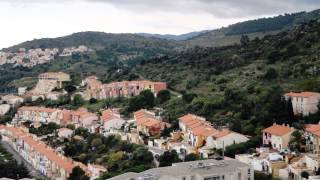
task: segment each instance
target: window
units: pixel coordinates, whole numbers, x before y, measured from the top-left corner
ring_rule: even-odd
[[[182,180],[186,180],[186,177],[183,177]]]
[[[195,177],[193,176],[191,176],[191,180],[195,180]]]

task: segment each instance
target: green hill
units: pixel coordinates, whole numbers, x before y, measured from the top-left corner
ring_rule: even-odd
[[[148,38],[141,36],[133,34],[115,34],[100,32],[79,32],[66,36],[55,38],[49,38],[37,39],[29,41],[4,49],[4,51],[14,51],[20,48],[32,49],[35,48],[62,48],[74,46],[85,45],[89,47],[94,49],[111,48],[119,48],[117,49],[124,48],[122,49],[129,48],[153,48],[164,49],[169,50],[180,45],[174,41],[165,40],[156,38]]]
[[[167,82],[171,90],[179,92],[183,97],[174,97],[160,105],[164,110],[163,114],[171,123],[176,124],[177,117],[187,113],[192,113],[203,116],[216,125],[226,125],[234,131],[257,137],[253,140],[259,140],[262,128],[270,125],[274,122],[294,124],[298,128],[304,123],[318,123],[319,115],[301,118],[290,119],[288,103],[282,99],[283,93],[290,91],[313,91],[320,92],[320,21],[311,21],[276,34],[250,40],[247,36],[242,36],[239,44],[221,47],[196,47],[179,52],[171,53],[156,57],[134,59],[128,62],[109,57],[110,50],[105,48],[89,54],[66,57],[62,57],[51,63],[37,66],[32,69],[9,66],[11,65],[0,66],[0,87],[17,86],[26,85],[30,87],[35,80],[29,77],[36,77],[39,73],[49,71],[63,71],[71,74],[73,79],[79,79],[91,75],[96,75],[104,82],[139,79],[148,79]]]
[[[281,31],[289,29],[293,27],[309,21],[311,20],[315,20],[320,18],[320,10],[316,10],[309,12],[303,12],[288,14],[281,15],[273,17],[256,19],[257,20],[252,20],[241,22],[228,26],[228,27],[210,31],[208,32],[192,38],[186,41],[187,45],[192,47],[194,46],[198,46],[215,47],[219,46],[232,45],[239,42],[241,35],[248,35],[252,40],[256,37],[262,37],[269,34],[275,34]]]

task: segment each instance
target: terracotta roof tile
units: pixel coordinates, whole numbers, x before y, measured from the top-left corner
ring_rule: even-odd
[[[265,132],[273,135],[282,136],[294,131],[294,129],[285,125],[283,125],[273,124],[273,125],[263,130],[263,132]]]
[[[319,137],[320,137],[320,124],[307,124],[305,127],[305,129],[306,131],[315,135]]]
[[[303,92],[299,93],[289,92],[291,93],[286,93],[285,96],[294,97],[309,97],[316,96],[320,96],[320,93],[312,92]]]

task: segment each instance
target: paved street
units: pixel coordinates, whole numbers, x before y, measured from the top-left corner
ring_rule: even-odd
[[[43,175],[40,175],[42,174],[30,165],[32,164],[30,164],[21,157],[23,156],[19,156],[21,155],[15,151],[7,142],[1,141],[2,146],[11,154],[12,154],[14,159],[19,163],[23,162],[28,169],[30,173],[33,177],[43,177]]]

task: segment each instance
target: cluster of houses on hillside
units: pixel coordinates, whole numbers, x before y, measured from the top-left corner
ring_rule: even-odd
[[[249,154],[240,154],[236,155],[236,159],[240,161],[248,164],[252,166],[254,170],[274,175],[283,179],[293,179],[298,180],[303,179],[302,172],[308,173],[310,179],[320,179],[320,158],[319,150],[320,128],[320,124],[306,124],[304,130],[297,130],[284,124],[280,125],[274,123],[273,125],[267,128],[262,131],[262,140],[264,147],[257,148],[255,153]],[[303,136],[302,138],[307,142],[303,145],[305,149],[305,153],[298,154],[290,152],[289,143],[292,138],[292,133],[295,131],[299,131]]]
[[[71,159],[66,157],[50,147],[33,135],[28,133],[28,130],[20,127],[11,126],[9,125],[5,126],[1,125],[0,130],[2,140],[10,144],[12,148],[16,150],[24,159],[45,176],[53,179],[57,179],[64,180],[68,178],[74,167],[79,166],[87,175],[93,179],[98,177],[107,170],[104,167],[93,164],[89,164],[87,166],[79,162],[74,161]]]
[[[71,123],[75,128],[82,127],[93,133],[99,133],[105,136],[115,135],[124,140],[132,143],[145,145],[153,154],[156,159],[166,151],[175,150],[181,159],[192,153],[197,154],[204,159],[213,157],[218,150],[224,150],[229,146],[249,141],[250,137],[231,130],[227,127],[217,127],[205,118],[192,114],[186,114],[178,118],[178,127],[174,131],[166,132],[172,125],[162,116],[161,109],[156,108],[152,110],[141,109],[133,113],[132,118],[126,118],[121,115],[119,109],[102,109],[98,112],[90,112],[86,107],[73,110],[62,108],[50,108],[39,106],[25,106],[19,105],[27,99],[35,100],[39,98],[55,100],[66,93],[62,90],[64,82],[70,81],[70,75],[60,72],[49,72],[38,75],[38,84],[30,91],[23,90],[17,95],[7,95],[0,97],[0,116],[7,113],[12,107],[17,109],[12,122],[8,125],[0,127],[0,133],[5,141],[6,141],[39,171],[46,175],[63,179],[68,177],[73,167],[79,165],[90,177],[97,177],[107,170],[103,166],[91,164],[85,165],[71,160],[65,157],[57,151],[50,148],[36,137],[30,134],[24,126],[25,122],[30,122],[36,128],[52,122],[61,126],[57,133],[59,138],[70,138],[74,136],[74,130],[67,128]],[[320,157],[320,124],[307,124],[302,131],[284,124],[275,124],[261,131],[263,147],[257,148],[253,154],[236,154],[236,161],[232,159],[199,161],[191,163],[179,163],[167,168],[157,168],[140,173],[127,173],[114,179],[164,178],[197,179],[204,177],[210,179],[240,178],[253,179],[253,170],[271,174],[283,178],[303,179],[302,172],[306,172],[310,175],[308,179],[316,179],[320,177]],[[84,91],[78,93],[88,100],[92,98],[100,99],[137,96],[144,90],[149,90],[155,94],[167,88],[167,83],[146,81],[127,81],[104,84],[96,77],[90,76],[83,81]],[[311,92],[291,93],[284,94],[284,98],[291,101],[294,115],[306,116],[317,112],[320,98],[320,93]],[[306,154],[299,154],[290,152],[289,145],[295,131],[300,131],[305,141]],[[223,169],[227,171],[208,172],[212,167]],[[187,165],[192,171],[185,169]],[[165,171],[173,173],[165,175]],[[181,171],[176,172],[180,167]]]
[[[75,53],[85,53],[92,50],[85,46],[82,45],[78,47],[68,47],[63,49],[61,53],[59,49],[57,48],[47,48],[43,49],[39,48],[26,50],[25,48],[20,48],[18,51],[14,52],[1,52],[0,50],[0,65],[7,64],[12,64],[15,66],[29,67],[33,67],[37,65],[42,64],[48,63],[56,59],[57,56],[70,56]]]
[[[152,91],[155,95],[160,91],[166,89],[167,89],[167,84],[162,82],[154,82],[145,80],[139,81],[131,81],[113,82],[108,84],[104,84],[100,81],[99,81],[97,77],[93,76],[89,76],[91,77],[86,78],[83,83],[87,88],[84,94],[85,99],[95,98],[96,99],[103,99],[121,97],[132,97],[140,94],[140,92],[147,89]]]

